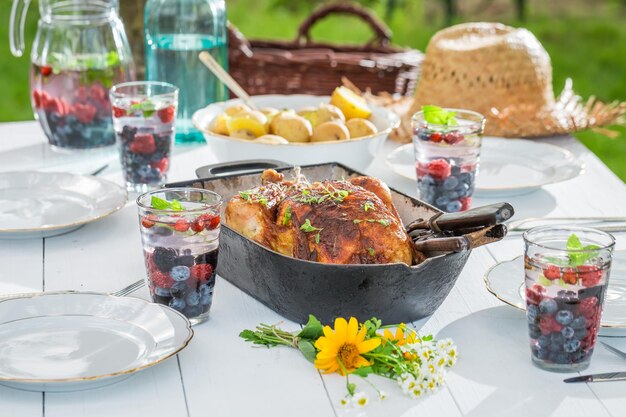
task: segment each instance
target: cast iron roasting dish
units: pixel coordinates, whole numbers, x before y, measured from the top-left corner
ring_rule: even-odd
[[[324,323],[331,323],[336,317],[356,316],[360,321],[376,316],[387,323],[409,322],[431,315],[439,307],[453,287],[473,248],[502,239],[506,234],[506,228],[502,223],[514,215],[513,207],[506,203],[481,207],[464,213],[446,214],[427,204],[391,188],[393,202],[417,249],[427,255],[427,259],[418,265],[394,264],[354,264],[344,265],[319,263],[285,256],[245,237],[222,224],[219,248],[218,274],[229,282],[286,318],[301,323],[306,323],[309,314],[313,314]],[[272,167],[289,178],[295,176],[295,169],[279,161],[258,161],[245,161],[201,167],[196,172],[200,179],[165,185],[165,188],[178,187],[191,187],[211,190],[221,194],[226,202],[240,191],[260,186],[260,171]],[[336,162],[299,167],[301,173],[311,182],[360,176],[364,175]]]

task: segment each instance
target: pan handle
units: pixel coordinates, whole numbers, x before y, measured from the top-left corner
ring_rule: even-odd
[[[195,171],[198,178],[203,179],[208,179],[225,176],[247,174],[260,172],[266,169],[277,169],[290,168],[293,166],[282,161],[267,159],[260,159],[258,160],[243,160],[212,164],[200,167]]]

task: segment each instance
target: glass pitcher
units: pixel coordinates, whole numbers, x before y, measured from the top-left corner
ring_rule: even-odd
[[[37,34],[32,48],[30,80],[31,100],[35,116],[39,121],[54,150],[90,149],[113,145],[115,141],[108,90],[114,84],[134,79],[134,65],[122,22],[118,16],[118,0],[39,0],[40,17]],[[24,26],[25,16],[30,0],[14,0],[10,19],[10,40],[12,53],[19,58],[24,50]]]

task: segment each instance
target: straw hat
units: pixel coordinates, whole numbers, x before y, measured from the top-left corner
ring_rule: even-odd
[[[557,135],[615,123],[626,113],[626,103],[603,104],[592,98],[583,104],[581,98],[574,94],[569,80],[560,96],[555,99],[552,84],[552,69],[549,55],[532,33],[525,29],[518,29],[496,23],[468,23],[450,27],[439,32],[432,38],[427,48],[414,100],[404,120],[404,125],[395,135],[410,135],[410,116],[426,104],[473,110],[487,116],[486,135],[511,137],[532,137]]]

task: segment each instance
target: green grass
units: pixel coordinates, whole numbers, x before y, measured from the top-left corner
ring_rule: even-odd
[[[525,26],[537,36],[552,57],[555,93],[561,92],[566,78],[573,78],[575,91],[585,98],[593,95],[602,100],[626,100],[626,10],[619,2],[609,0],[589,2],[571,0],[550,2],[549,8],[545,3],[532,2],[527,21],[522,24],[514,19],[510,0],[497,0],[498,8],[468,12],[460,20],[497,20],[516,26]],[[27,53],[20,59],[11,57],[8,46],[8,6],[0,9],[0,37],[0,64],[0,83],[3,87],[5,100],[0,101],[0,121],[32,119],[28,93],[28,57],[36,28],[37,12],[33,4],[27,22]],[[295,11],[269,6],[277,0],[226,0],[230,20],[249,38],[267,38],[294,39],[297,27],[310,11],[309,1],[301,0]],[[424,50],[431,36],[445,25],[439,2],[412,0],[405,0],[403,6],[397,10],[388,23],[393,31],[395,43]],[[575,135],[602,159],[622,180],[626,180],[626,165],[622,162],[626,156],[626,128],[620,127],[618,137],[612,140],[594,132],[586,132]],[[324,20],[313,28],[312,35],[314,39],[337,42],[360,43],[371,37],[371,31],[367,26],[353,18],[333,17]],[[382,0],[374,1],[377,13],[383,14]],[[473,2],[459,2],[463,5]]]

